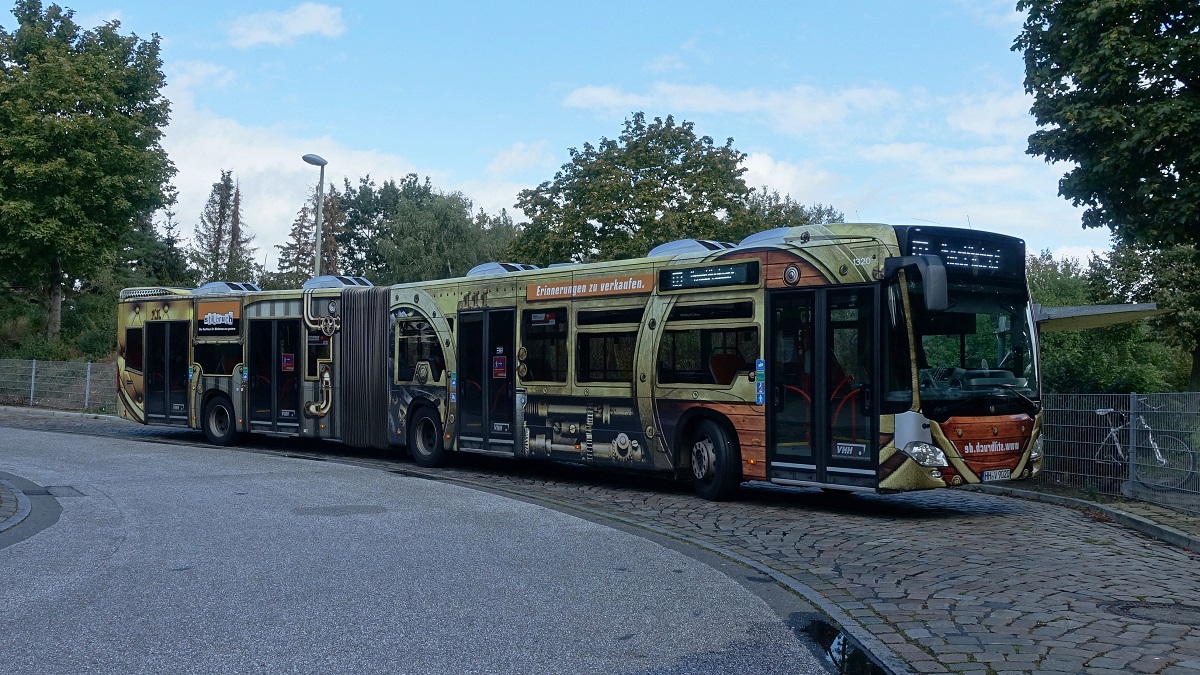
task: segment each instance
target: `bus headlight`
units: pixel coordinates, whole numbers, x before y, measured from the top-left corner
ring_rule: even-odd
[[[1043,436],[1039,434],[1039,435],[1035,440],[1031,449],[1030,460],[1035,461],[1041,459],[1043,454]]]
[[[922,466],[933,467],[944,467],[949,465],[947,459],[943,450],[936,446],[923,441],[911,441],[901,451]]]

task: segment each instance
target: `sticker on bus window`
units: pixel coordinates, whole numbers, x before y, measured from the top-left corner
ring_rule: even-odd
[[[294,372],[295,368],[294,353],[281,353],[281,368],[282,372]]]
[[[506,379],[507,375],[507,356],[494,356],[492,360],[493,379]]]
[[[835,449],[835,456],[840,458],[857,459],[868,459],[867,445],[859,443],[837,442]]]

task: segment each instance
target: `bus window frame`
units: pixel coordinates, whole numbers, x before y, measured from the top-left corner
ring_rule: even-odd
[[[714,294],[703,289],[699,291],[692,289],[692,294],[702,296],[690,302],[678,301],[673,305],[663,321],[654,352],[654,386],[662,389],[697,388],[713,390],[729,390],[737,385],[739,377],[747,371],[755,372],[756,361],[765,358],[764,333],[761,313],[763,304],[760,300],[761,290],[755,293],[754,289],[749,289],[751,294],[728,297],[706,297]],[[664,381],[662,377],[663,371],[659,363],[659,357],[666,341],[668,333],[694,331],[727,330],[733,331],[752,330],[756,333],[758,355],[750,360],[743,359],[747,368],[739,371],[728,383],[714,382]],[[717,305],[736,306],[750,304],[750,314],[737,317],[710,319],[696,318],[670,320],[670,316],[682,307],[710,307]],[[701,372],[705,372],[710,366],[701,354]]]
[[[518,355],[523,348],[527,357],[532,355],[527,345],[527,330],[530,326],[527,322],[527,316],[531,314],[550,312],[561,312],[566,325],[566,331],[562,334],[561,345],[566,357],[566,362],[563,373],[563,379],[535,379],[526,375],[519,376],[522,382],[535,383],[541,386],[567,386],[571,384],[575,354],[572,337],[575,326],[575,315],[569,302],[561,305],[543,307],[525,306],[520,308],[518,319],[519,323]]]
[[[125,355],[125,369],[136,374],[143,374],[145,363],[145,339],[144,324],[136,326],[126,326],[125,342],[126,346]],[[130,336],[135,330],[139,338],[137,341],[139,348],[137,352],[138,356],[138,363],[135,365],[130,362],[129,356],[131,351],[130,346],[131,345]]]

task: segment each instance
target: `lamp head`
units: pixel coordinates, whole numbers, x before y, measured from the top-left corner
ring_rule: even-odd
[[[327,160],[316,154],[306,154],[301,158],[308,164],[316,166],[323,167],[327,164]]]

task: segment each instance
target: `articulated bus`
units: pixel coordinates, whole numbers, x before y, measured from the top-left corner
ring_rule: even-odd
[[[262,291],[250,284],[217,281],[197,289],[137,288],[122,290],[120,301],[118,383],[123,416],[146,424],[174,424],[202,430],[213,444],[231,444],[239,433],[262,432],[335,440],[356,447],[405,448],[421,466],[437,466],[454,453],[479,453],[662,472],[691,479],[702,498],[724,499],[746,480],[848,491],[898,492],[1031,477],[1041,468],[1039,357],[1026,279],[1024,241],[1006,236],[954,228],[830,223],[766,231],[734,244],[693,239],[663,244],[642,259],[538,267],[506,263],[483,264],[461,278],[378,287],[358,277],[320,276],[296,290]]]

